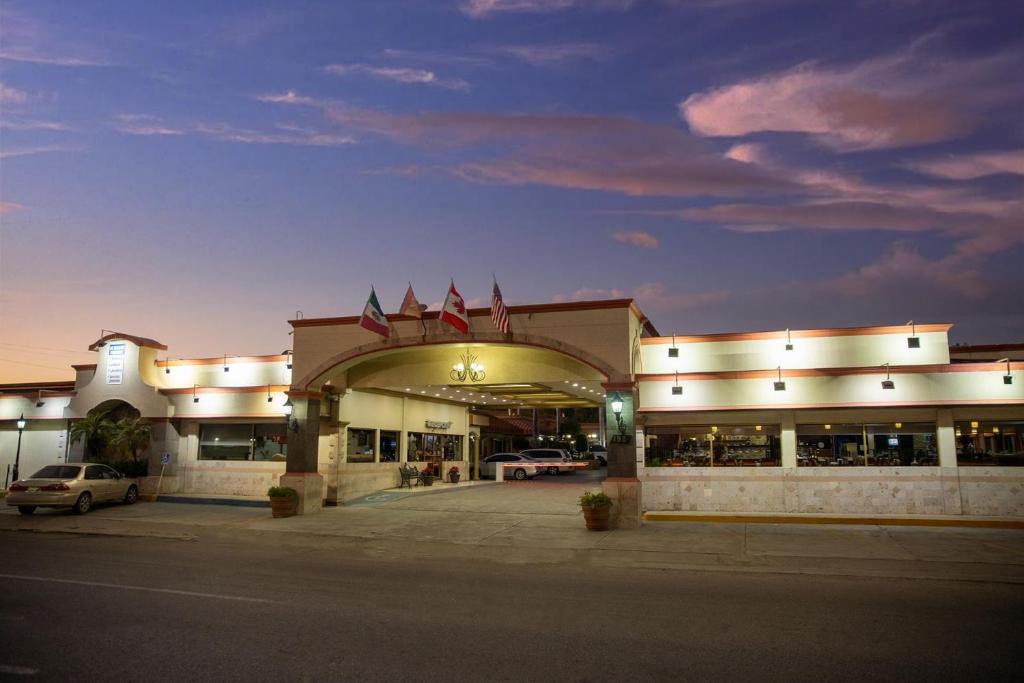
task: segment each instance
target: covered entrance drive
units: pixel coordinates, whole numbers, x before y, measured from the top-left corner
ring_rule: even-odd
[[[455,473],[464,480],[478,475],[480,458],[499,450],[545,445],[562,437],[556,417],[554,431],[541,428],[543,420],[564,410],[574,410],[587,421],[586,432],[577,424],[573,431],[598,444],[614,440],[608,451],[609,496],[627,495],[618,512],[633,521],[639,517],[639,488],[636,476],[636,447],[633,438],[632,348],[644,329],[643,321],[629,300],[621,301],[511,308],[512,335],[496,333],[485,310],[470,311],[471,329],[468,335],[449,332],[436,320],[388,316],[392,335],[386,340],[358,326],[358,317],[294,321],[296,369],[289,396],[292,405],[287,470],[281,481],[301,492],[304,512],[316,511],[320,501],[338,505],[399,484],[399,465],[411,465],[446,481]],[[509,424],[519,424],[519,434],[503,434]],[[613,397],[619,414],[610,413]],[[525,420],[530,430],[521,432]]]

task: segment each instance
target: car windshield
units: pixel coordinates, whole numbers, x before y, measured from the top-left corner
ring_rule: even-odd
[[[80,468],[76,466],[62,465],[51,465],[43,468],[34,474],[32,478],[41,479],[74,479],[79,475]]]

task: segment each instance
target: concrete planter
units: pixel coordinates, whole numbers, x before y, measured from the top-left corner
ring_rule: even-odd
[[[581,506],[587,529],[595,531],[607,531],[609,528],[610,506],[605,505],[603,506]]]

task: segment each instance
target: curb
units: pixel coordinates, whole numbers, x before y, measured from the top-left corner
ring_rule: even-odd
[[[825,516],[758,515],[728,514],[715,515],[666,512],[645,512],[642,520],[649,522],[680,522],[764,524],[839,525],[900,526],[935,527],[990,528],[1024,530],[1024,520],[969,518],[958,519],[948,518],[888,517],[875,516],[867,517]]]
[[[207,497],[185,497],[163,494],[158,497],[158,502],[184,504],[207,505],[213,505],[260,508],[271,508],[270,500],[251,500]]]

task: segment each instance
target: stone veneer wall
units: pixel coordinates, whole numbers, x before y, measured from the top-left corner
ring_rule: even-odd
[[[343,463],[338,466],[337,499],[340,503],[367,495],[380,490],[399,486],[401,481],[398,469],[399,465],[412,464],[421,469],[426,464],[421,462],[402,463],[391,462],[387,463]],[[469,461],[444,461],[442,469],[442,477],[446,476],[447,470],[454,465],[459,467],[463,482],[469,478]]]
[[[665,510],[723,512],[771,512],[888,514],[1024,516],[1024,469],[999,467],[941,468],[937,467],[727,468],[690,467],[686,468],[643,468],[639,475],[643,485],[644,510]]]
[[[280,476],[285,473],[285,462],[221,461],[197,461],[180,466],[180,475],[184,481],[182,491],[188,493],[201,493],[217,495],[232,495],[265,496],[268,489],[272,486],[278,485]]]

